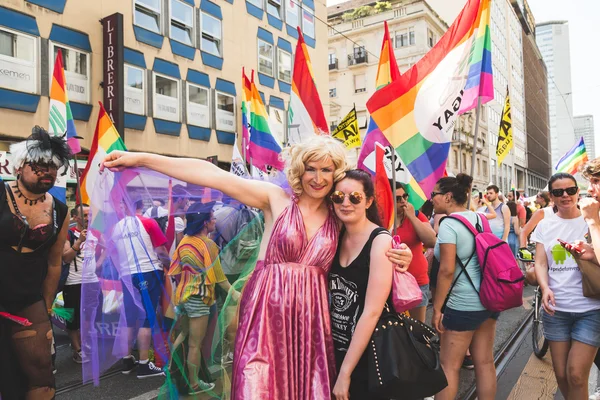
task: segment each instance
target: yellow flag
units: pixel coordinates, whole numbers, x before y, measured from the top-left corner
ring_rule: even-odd
[[[510,102],[508,88],[507,89],[507,93],[504,110],[500,124],[498,141],[496,150],[496,154],[498,163],[500,165],[513,147],[514,142],[513,141],[512,127],[511,112]]]
[[[347,149],[350,149],[361,146],[361,141],[360,134],[356,112],[354,107],[344,118],[340,123],[332,134],[333,137],[338,139],[342,141]]]

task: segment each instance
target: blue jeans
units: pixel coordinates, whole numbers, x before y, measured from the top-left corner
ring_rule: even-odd
[[[594,310],[580,313],[572,312],[555,311],[554,317],[544,312],[543,316],[544,334],[547,340],[552,341],[562,342],[574,340],[587,344],[594,347],[600,347],[600,310]]]
[[[508,236],[508,244],[509,244],[514,256],[517,257],[518,252],[519,248],[519,241],[518,237],[514,232],[510,232]]]
[[[446,329],[454,331],[475,331],[486,321],[490,318],[497,320],[499,316],[500,312],[493,312],[485,310],[481,311],[462,311],[456,310],[446,307],[443,317],[442,322],[443,325]]]

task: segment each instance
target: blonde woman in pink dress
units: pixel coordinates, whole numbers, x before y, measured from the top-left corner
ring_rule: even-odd
[[[190,183],[215,189],[251,207],[262,209],[264,214],[265,228],[257,265],[243,292],[240,304],[240,317],[235,346],[231,395],[231,399],[291,400],[330,399],[336,372],[328,308],[327,275],[336,250],[339,228],[335,215],[327,199],[335,183],[343,178],[347,169],[345,151],[342,145],[332,137],[318,136],[305,143],[288,148],[286,173],[292,194],[280,187],[267,182],[243,179],[221,169],[208,162],[195,159],[170,158],[153,154],[114,152],[108,155],[104,163],[105,167],[117,170],[129,167],[144,167]],[[389,259],[400,265],[407,265],[412,257],[409,250],[404,249],[387,254]]]

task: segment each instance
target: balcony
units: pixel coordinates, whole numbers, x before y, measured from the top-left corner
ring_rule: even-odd
[[[329,60],[329,70],[337,70],[338,68],[338,60],[336,59],[334,60]]]
[[[352,55],[348,55],[348,65],[351,66],[359,65],[368,63],[368,54],[363,46],[360,48],[356,48],[354,49],[354,53]]]

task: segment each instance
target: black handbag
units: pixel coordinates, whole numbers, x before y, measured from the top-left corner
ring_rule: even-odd
[[[386,309],[380,318],[368,346],[368,375],[369,391],[387,398],[400,398],[404,400],[417,399],[434,395],[444,389],[447,385],[446,377],[441,367],[439,357],[439,347],[434,339],[436,335],[433,329],[424,324],[405,315],[396,313],[386,305]]]

